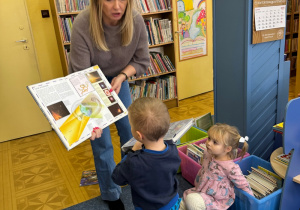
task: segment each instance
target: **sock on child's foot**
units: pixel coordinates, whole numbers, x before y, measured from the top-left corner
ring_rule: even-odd
[[[125,208],[123,203],[120,198],[118,200],[112,201],[105,200],[105,201],[108,205],[110,210],[125,210]]]

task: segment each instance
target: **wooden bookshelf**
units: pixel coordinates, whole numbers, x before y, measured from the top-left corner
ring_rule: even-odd
[[[50,0],[51,13],[52,13],[57,42],[62,66],[63,72],[65,76],[68,74],[68,60],[67,55],[70,50],[70,33],[72,26],[72,21],[66,21],[68,25],[69,26],[64,29],[62,25],[63,20],[67,18],[73,18],[73,19],[83,10],[88,7],[89,3],[89,0]]]
[[[149,52],[159,52],[164,55],[167,55],[173,65],[175,69],[167,72],[163,72],[149,75],[138,78],[132,79],[130,80],[131,86],[133,86],[144,81],[154,81],[158,78],[164,77],[170,75],[175,77],[176,84],[174,88],[176,93],[175,97],[168,99],[162,99],[169,109],[170,108],[178,106],[178,93],[176,71],[175,61],[175,57],[174,34],[174,25],[173,16],[174,16],[172,8],[172,0],[163,1],[168,5],[161,5],[161,1],[159,5],[155,5],[159,1],[147,0],[143,1],[135,1],[136,7],[141,14],[145,21],[151,19],[167,19],[171,21],[172,29],[171,27],[172,39],[170,40],[161,42],[153,44],[151,39],[149,36],[150,42],[149,45]],[[150,33],[146,23],[145,22],[148,37]]]
[[[291,63],[290,68],[290,76],[295,76],[296,74],[296,65],[298,46],[298,39],[299,19],[299,9],[298,0],[287,0],[287,6],[286,29],[285,40],[286,38],[285,54],[287,54],[287,60],[290,60]]]

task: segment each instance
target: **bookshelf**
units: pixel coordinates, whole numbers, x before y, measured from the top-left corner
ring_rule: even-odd
[[[89,0],[50,0],[51,13],[52,13],[55,31],[62,66],[63,72],[65,76],[68,74],[68,54],[70,50],[70,33],[72,28],[72,24],[76,16],[83,10],[89,6]]]
[[[288,0],[287,3],[287,14],[286,21],[285,50],[285,54],[287,54],[286,60],[290,60],[291,63],[290,68],[290,76],[295,76],[296,74],[296,62],[297,58],[298,40],[299,17],[299,9],[298,0]]]
[[[149,96],[161,98],[167,106],[169,108],[178,106],[177,81],[176,75],[174,42],[173,17],[173,13],[171,3],[169,0],[158,1],[148,0],[143,1],[144,3],[151,4],[151,9],[143,11],[142,8],[137,7],[137,1],[133,0],[137,9],[141,14],[145,20],[151,20],[157,27],[162,28],[161,32],[156,31],[158,40],[153,41],[149,46],[150,56],[158,52],[159,56],[155,60],[157,59],[156,66],[159,71],[155,73],[153,70],[154,66],[152,65],[148,68],[152,68],[152,73],[148,73],[142,77],[138,78],[130,78],[129,81],[131,89],[140,86],[140,88],[145,93],[144,96]],[[68,75],[68,54],[70,50],[70,32],[72,28],[72,24],[76,16],[80,11],[85,9],[89,4],[89,0],[50,0],[51,10],[53,18],[61,61],[64,75]],[[151,94],[146,94],[145,86],[151,90]],[[155,84],[159,84],[158,88],[153,85]],[[153,92],[157,92],[156,96]],[[132,94],[135,92],[132,89]],[[142,89],[141,84],[144,88]]]
[[[177,79],[176,75],[174,39],[173,18],[173,12],[171,4],[171,1],[156,1],[157,5],[163,9],[156,8],[158,7],[154,5],[154,1],[148,0],[142,1],[144,5],[142,6],[140,1],[136,1],[136,7],[143,17],[145,21],[145,27],[147,31],[149,43],[150,59],[151,64],[146,74],[139,78],[132,78],[129,80],[132,93],[137,90],[134,89],[138,87],[137,94],[145,96],[156,97],[162,99],[169,109],[170,108],[178,106]],[[163,62],[166,68],[162,71],[155,71],[155,66],[163,69],[159,63],[159,59],[154,56],[157,52],[161,56],[168,56]],[[167,90],[169,96],[165,96],[165,94],[160,94],[158,93],[163,90]],[[167,81],[165,88],[160,86],[164,82]],[[152,32],[156,30],[156,35]],[[137,96],[133,96],[134,101]]]

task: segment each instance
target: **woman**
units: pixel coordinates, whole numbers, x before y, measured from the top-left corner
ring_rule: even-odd
[[[133,11],[133,4],[132,0],[90,0],[90,7],[77,16],[74,22],[72,31],[69,69],[69,73],[85,69],[94,65],[98,65],[111,83],[112,89],[116,91],[123,103],[128,108],[131,103],[130,93],[127,78],[133,75],[139,76],[143,74],[149,65],[149,58],[147,36],[143,18],[135,11]],[[110,210],[124,209],[123,203],[119,200],[121,189],[111,179],[112,172],[115,167],[115,163],[113,157],[113,150],[109,128],[104,128],[101,138],[97,138],[91,142],[94,158],[102,199],[108,202]],[[115,123],[120,137],[121,145],[127,142],[132,136],[128,117],[125,117]]]

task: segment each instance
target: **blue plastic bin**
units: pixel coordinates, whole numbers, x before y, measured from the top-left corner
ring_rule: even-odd
[[[244,191],[240,189],[235,188],[235,192],[236,196],[234,204],[228,209],[235,210],[272,210],[279,209],[280,200],[281,196],[282,189],[279,189],[271,194],[261,199],[257,199]],[[240,167],[244,175],[245,175],[249,174],[247,170],[251,171],[251,167],[255,167],[256,168],[259,166],[271,171],[274,172],[271,166],[270,162],[268,162],[256,156],[252,155],[251,155],[241,160],[243,161],[238,161],[236,162]]]

